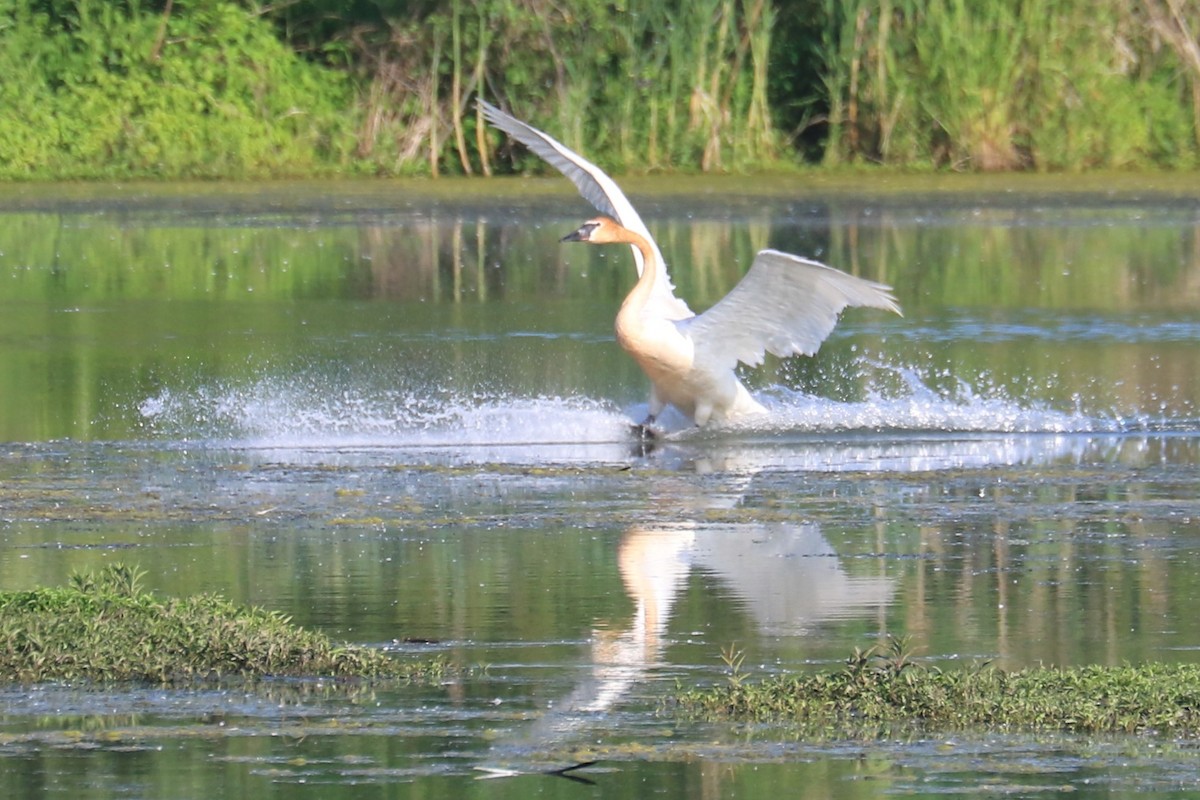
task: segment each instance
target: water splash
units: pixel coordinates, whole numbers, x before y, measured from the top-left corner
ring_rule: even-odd
[[[1075,408],[1069,411],[1054,409],[1044,402],[1010,396],[1010,392],[981,378],[978,386],[946,373],[932,377],[915,367],[872,364],[892,377],[869,387],[861,401],[838,401],[780,387],[773,388],[763,394],[770,416],[763,426],[768,429],[809,432],[858,430],[963,433],[1081,433],[1115,430],[1113,421],[1082,412],[1080,398],[1075,398]]]
[[[166,389],[142,401],[138,408],[145,431],[154,439],[222,447],[274,450],[410,449],[470,452],[469,458],[509,461],[520,450],[520,460],[559,458],[565,450],[569,459],[621,460],[629,456],[629,423],[645,416],[645,404],[623,409],[608,401],[576,396],[525,396],[481,389],[468,391],[431,387],[380,390],[360,381],[300,374],[237,384],[206,385],[184,390]],[[818,440],[830,433],[891,442],[918,434],[1070,434],[1120,431],[1118,419],[1085,413],[1079,400],[1071,410],[1054,409],[1044,402],[1019,397],[982,379],[973,384],[946,374],[931,375],[917,368],[866,364],[874,371],[860,400],[832,399],[778,386],[759,392],[769,414],[725,429],[698,431],[681,415],[667,413],[659,420],[672,441],[698,443],[708,440]]]
[[[149,432],[156,436],[248,448],[324,448],[391,447],[432,448],[608,443],[624,440],[629,421],[614,406],[587,398],[543,396],[517,397],[480,391],[463,394],[434,389],[426,392],[381,390],[377,392],[301,378],[264,380],[246,386],[222,385],[179,392],[167,389],[141,403],[138,409]]]

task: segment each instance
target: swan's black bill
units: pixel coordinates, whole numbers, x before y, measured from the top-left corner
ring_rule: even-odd
[[[562,238],[560,242],[585,242],[589,241],[593,230],[597,227],[597,223],[589,221],[576,230]]]

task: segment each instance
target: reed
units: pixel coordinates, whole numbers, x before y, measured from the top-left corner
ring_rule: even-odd
[[[977,170],[1193,167],[1200,163],[1200,0],[694,0],[578,0],[494,0],[347,4],[302,0],[265,6],[250,0],[115,0],[111,2],[8,0],[11,22],[0,26],[0,177],[248,177],[329,173],[470,174],[545,168],[485,126],[472,101],[481,95],[550,132],[614,171],[651,170],[745,171],[817,154],[829,165],[862,162],[908,167]],[[789,150],[786,138],[804,131],[799,147]]]
[[[1200,50],[1189,37],[1187,20],[1200,18],[1198,0],[1022,0],[1012,3],[990,3],[977,0],[859,0],[845,5],[829,1],[825,7],[827,24],[822,47],[830,123],[826,163],[858,161],[977,170],[1117,168],[1155,164],[1182,166],[1197,164],[1200,111]]]

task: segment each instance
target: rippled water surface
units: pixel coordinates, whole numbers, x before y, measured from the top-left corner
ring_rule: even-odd
[[[851,309],[816,359],[772,361],[745,377],[771,413],[753,425],[701,432],[668,417],[666,439],[644,448],[628,432],[645,411],[646,381],[611,339],[612,316],[633,279],[628,252],[558,244],[591,210],[557,181],[18,188],[0,202],[0,588],[62,584],[72,572],[122,560],[147,570],[146,584],[164,595],[208,591],[283,612],[338,639],[384,647],[403,658],[443,657],[461,671],[445,685],[379,688],[287,683],[181,691],[43,686],[0,688],[0,783],[18,796],[557,797],[729,797],[1025,794],[1069,790],[1088,796],[1186,795],[1199,787],[1196,741],[976,733],[859,741],[811,741],[784,726],[709,725],[677,720],[662,701],[674,688],[724,680],[722,651],[741,650],[750,673],[832,668],[853,651],[896,635],[941,667],[1200,661],[1200,194],[1187,184],[1100,188],[1042,184],[815,186],[798,179],[629,185],[693,308],[719,300],[763,246],[793,251],[895,286],[905,317]],[[543,773],[595,760],[564,776]]]

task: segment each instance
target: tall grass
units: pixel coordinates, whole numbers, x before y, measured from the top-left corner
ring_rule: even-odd
[[[348,4],[325,0],[297,0],[267,5],[251,0],[0,0],[0,178],[257,176],[341,172],[384,174],[472,174],[543,166],[485,126],[472,100],[483,95],[615,170],[748,170],[816,152],[830,165],[858,161],[915,167],[981,170],[1197,166],[1200,157],[1200,0],[621,0],[449,0]]]
[[[1021,168],[1056,169],[1197,164],[1200,112],[1200,48],[1191,29],[1200,18],[1199,0],[1015,0],[1009,4],[973,0],[827,0],[823,54],[831,120],[826,160],[831,163],[858,160],[991,171]]]
[[[355,51],[365,53],[370,79],[360,150],[387,172],[424,171],[438,163],[446,171],[469,173],[489,170],[493,145],[469,99],[479,93],[548,129],[569,146],[599,154],[612,168],[742,168],[776,160],[780,150],[767,102],[768,62],[773,13],[767,0],[700,0],[694,4],[663,0],[635,0],[619,5],[591,0],[566,5],[548,0],[489,0],[468,4],[454,0],[430,12],[390,21],[388,37],[366,34],[354,42]],[[425,160],[414,138],[430,145]]]

